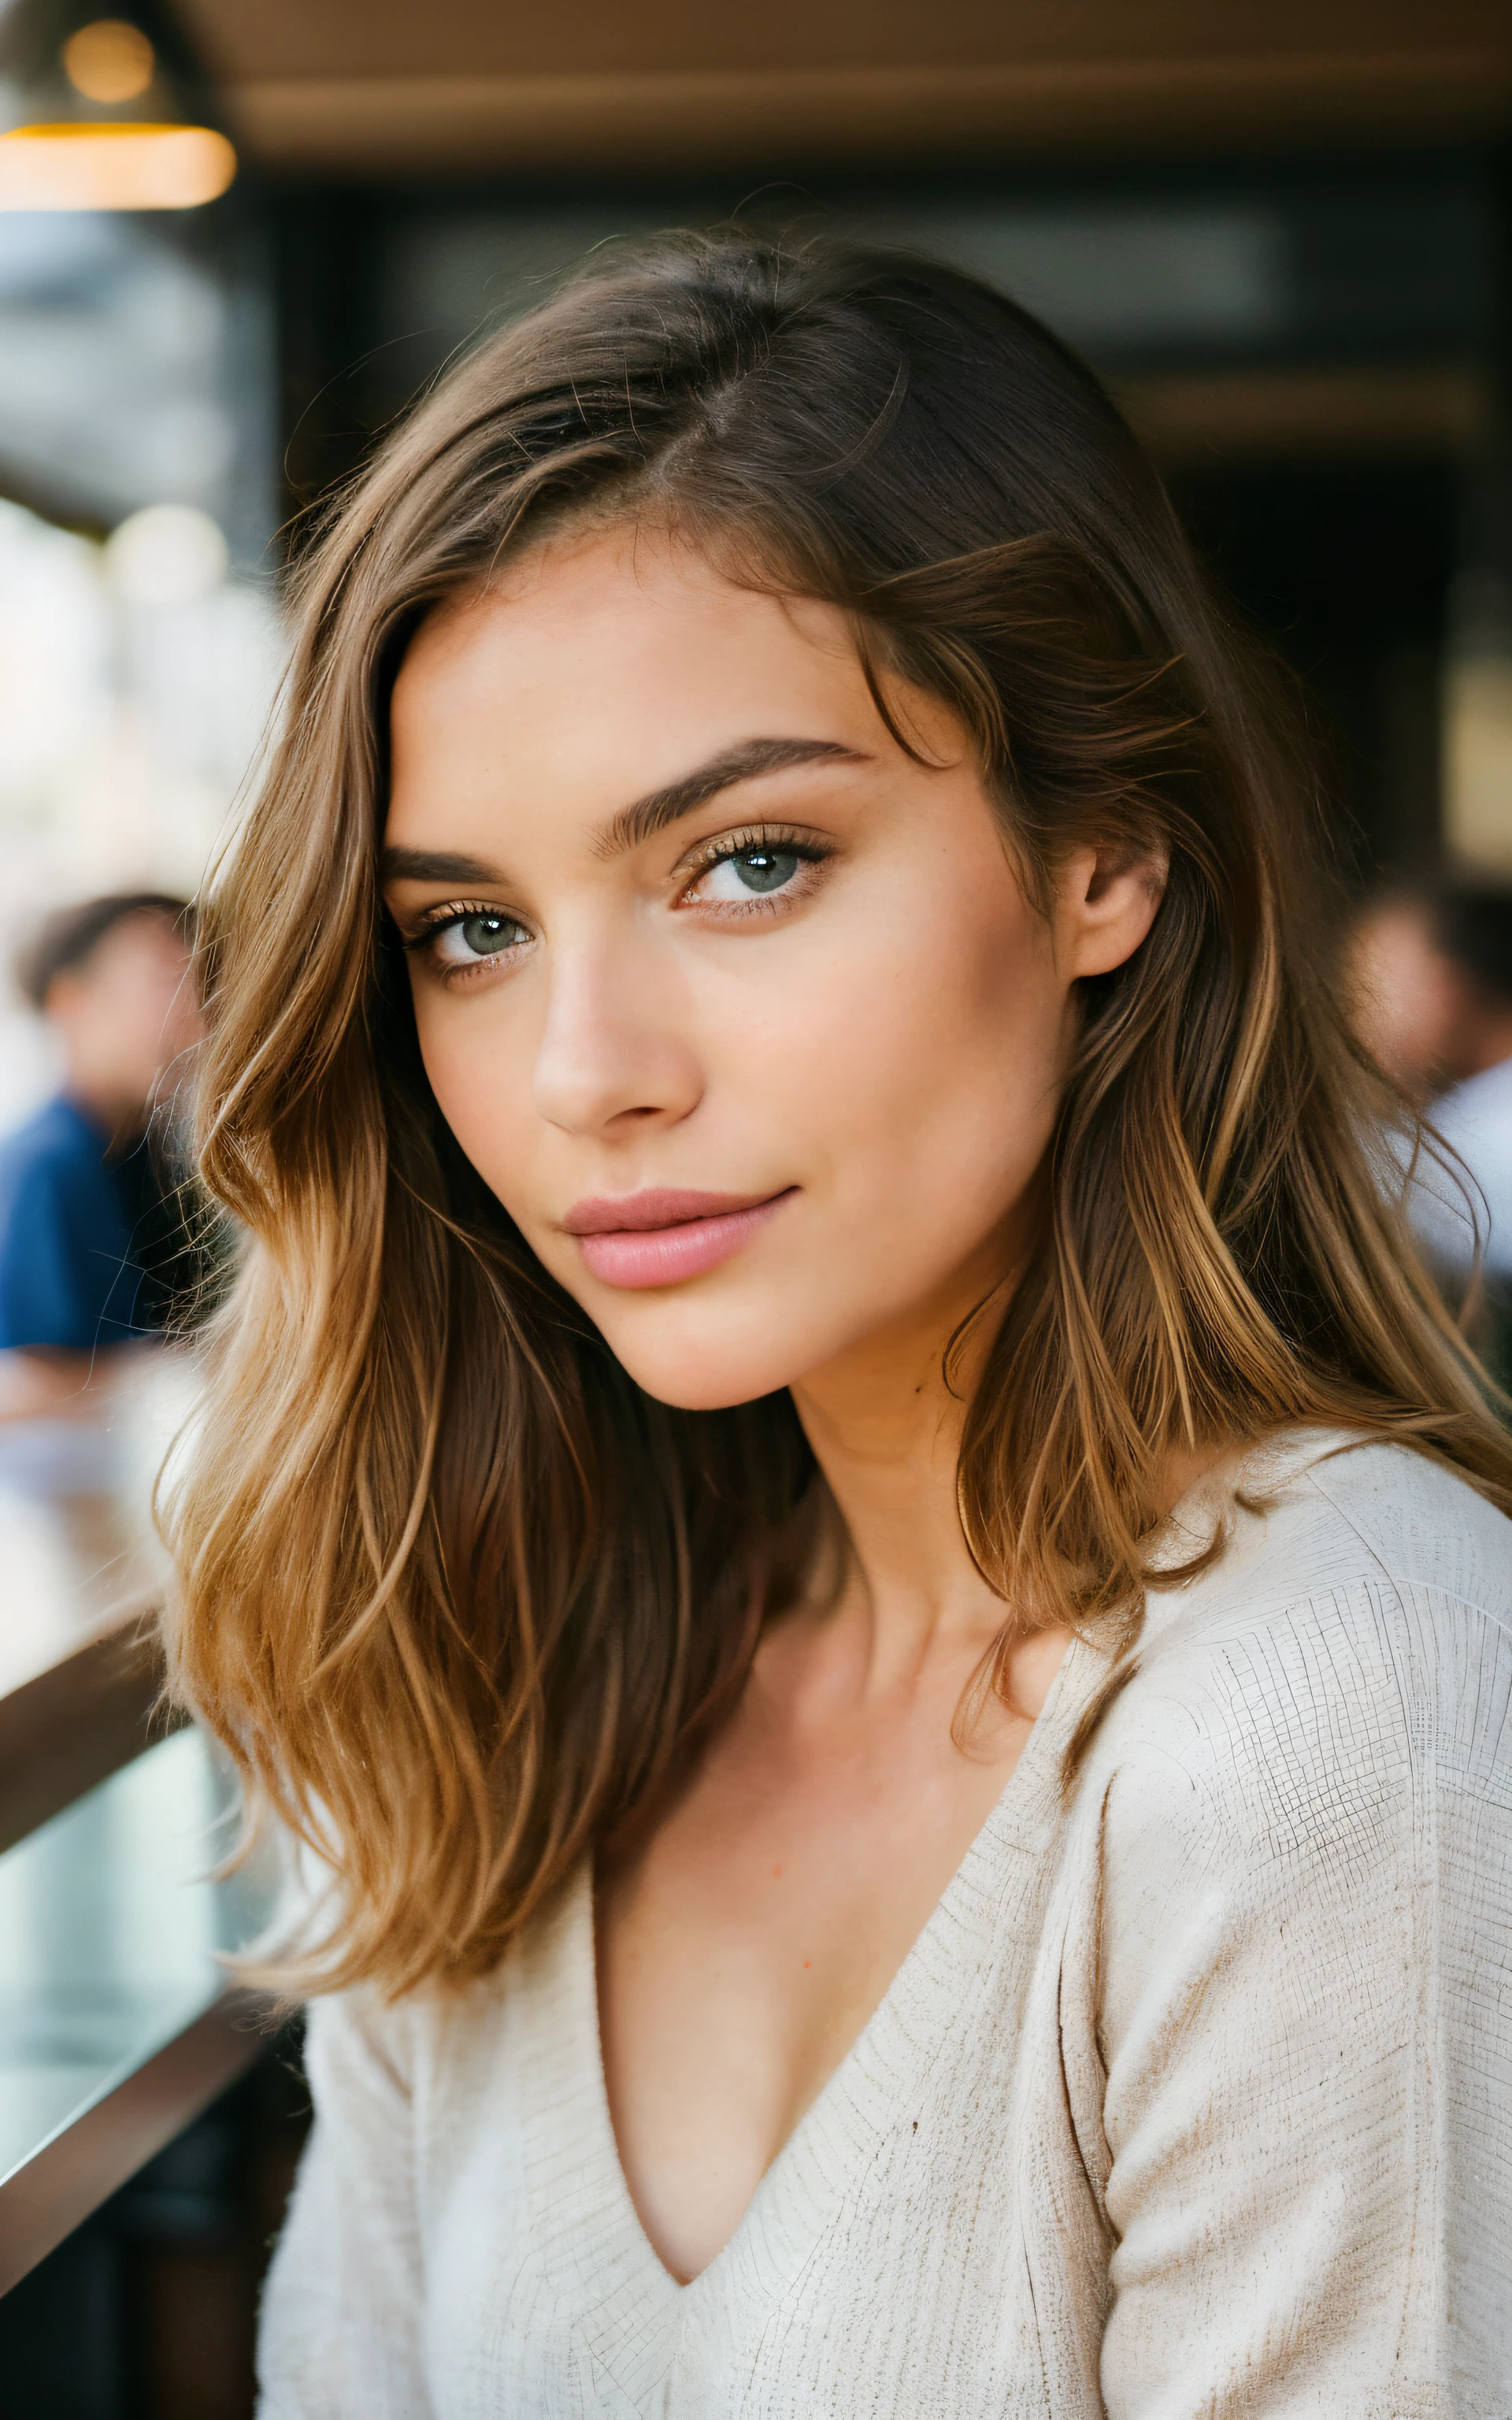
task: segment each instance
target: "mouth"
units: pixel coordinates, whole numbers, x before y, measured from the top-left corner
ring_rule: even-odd
[[[585,1265],[598,1280],[621,1288],[645,1289],[674,1284],[710,1271],[739,1251],[798,1189],[791,1187],[768,1196],[748,1197],[656,1187],[625,1197],[587,1199],[572,1206],[562,1221],[564,1230],[578,1238]]]

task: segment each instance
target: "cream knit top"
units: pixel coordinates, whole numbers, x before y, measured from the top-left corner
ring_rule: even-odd
[[[598,2047],[590,1878],[585,1871],[492,1978],[459,1999],[338,1997],[314,2009],[308,2055],[317,2119],[265,2300],[261,2420],[1505,2420],[1512,2412],[1512,1527],[1459,1481],[1399,1448],[1351,1449],[1296,1433],[1246,1461],[1179,1507],[1161,1551],[1172,1564],[1220,1517],[1231,1543],[1205,1575],[1151,1595],[1139,1672],[1106,1716],[1071,1807],[1060,1799],[1061,1750],[1105,1667],[1090,1647],[1073,1645],[1018,1766],[869,2025],[773,2163],[731,2242],[690,2286],[673,2282],[642,2235],[616,2157]]]

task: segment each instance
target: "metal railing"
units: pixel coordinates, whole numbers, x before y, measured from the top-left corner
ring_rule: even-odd
[[[234,1800],[219,1760],[199,1732],[163,1715],[155,1621],[163,1577],[147,1514],[151,1475],[176,1410],[173,1372],[144,1363],[106,1393],[89,1418],[0,1437],[0,2294],[11,2288],[257,2058],[267,2040],[267,2005],[229,1980],[221,1956],[252,1937],[267,1906],[255,1882],[214,1880]]]

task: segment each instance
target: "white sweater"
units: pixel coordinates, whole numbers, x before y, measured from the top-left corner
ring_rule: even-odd
[[[673,2283],[641,2234],[617,2160],[598,2052],[590,1884],[586,1871],[490,1979],[450,2003],[427,1993],[388,2009],[361,1993],[316,2007],[308,2053],[317,2119],[266,2296],[262,2420],[1507,2420],[1512,2389],[1512,1527],[1460,1482],[1402,1450],[1372,1447],[1317,1459],[1335,1440],[1290,1436],[1242,1465],[1242,1488],[1270,1496],[1262,1517],[1211,1482],[1181,1507],[1164,1556],[1171,1562],[1224,1505],[1234,1534],[1215,1567],[1180,1590],[1151,1592],[1141,1670],[1107,1715],[1071,1808],[1060,1801],[1060,1753],[1103,1665],[1075,1645],[1005,1792],[868,2026],[765,2175],[733,2240],[690,2286]]]

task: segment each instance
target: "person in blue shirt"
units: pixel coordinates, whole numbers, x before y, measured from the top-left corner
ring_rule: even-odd
[[[198,1030],[190,972],[190,909],[169,894],[143,892],[97,898],[60,911],[42,925],[17,967],[22,990],[60,1038],[64,1066],[63,1089],[0,1143],[0,1411],[22,1416],[67,1408],[116,1347],[162,1326],[188,1240],[153,1136]]]

